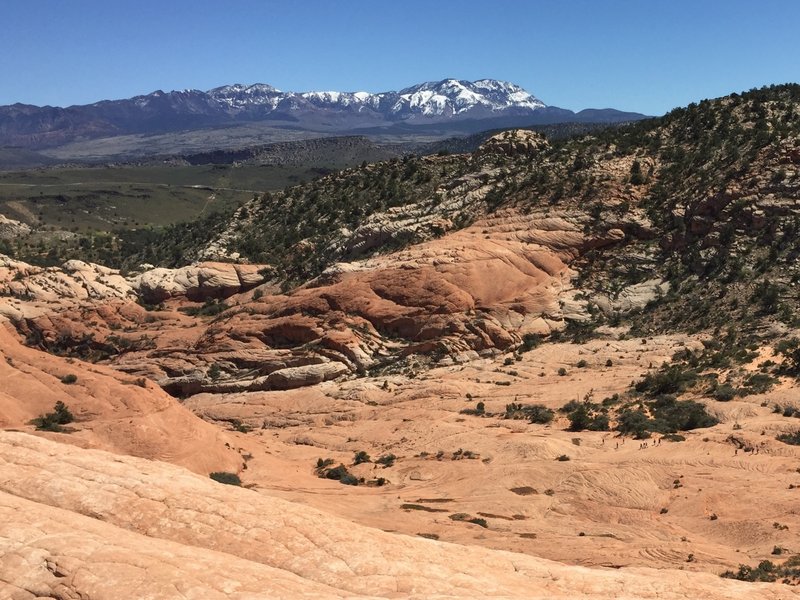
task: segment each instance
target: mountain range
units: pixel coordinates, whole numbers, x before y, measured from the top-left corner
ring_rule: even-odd
[[[441,81],[421,83],[401,90],[378,93],[325,91],[285,92],[266,84],[228,85],[208,90],[159,91],[127,99],[101,101],[87,105],[58,107],[17,104],[0,107],[0,146],[15,146],[30,149],[47,149],[94,139],[120,136],[174,134],[180,132],[259,125],[282,130],[285,134],[259,139],[271,141],[298,137],[298,132],[313,132],[325,135],[352,133],[379,135],[424,135],[436,137],[475,132],[492,128],[568,122],[620,122],[642,119],[645,115],[608,109],[589,109],[576,112],[547,105],[518,85],[491,79],[469,81],[446,79]],[[213,142],[221,147],[230,147],[220,135]]]

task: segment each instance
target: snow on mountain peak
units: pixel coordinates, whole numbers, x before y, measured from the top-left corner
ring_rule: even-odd
[[[474,82],[452,79],[447,79],[436,82],[426,82],[399,91],[400,100],[393,107],[398,111],[406,109],[426,115],[442,115],[449,112],[455,116],[477,108],[495,112],[511,109],[521,109],[534,110],[545,107],[543,103],[520,87],[511,83],[488,79],[479,80]]]
[[[545,107],[544,103],[513,83],[489,79],[484,79],[473,82],[455,79],[445,79],[440,81],[425,82],[401,90],[374,94],[366,92],[313,91],[298,93],[281,91],[269,85],[263,84],[246,85],[234,84],[215,88],[207,92],[212,99],[229,108],[237,111],[256,106],[273,110],[280,105],[282,109],[297,109],[302,106],[330,110],[341,108],[387,112],[392,118],[400,120],[413,117],[448,117],[464,115],[486,116],[507,111],[531,111]]]

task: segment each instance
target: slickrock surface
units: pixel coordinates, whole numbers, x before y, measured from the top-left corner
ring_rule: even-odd
[[[706,574],[642,569],[605,570],[569,567],[523,555],[394,535],[356,525],[319,511],[274,498],[257,491],[225,486],[166,464],[71,447],[20,433],[2,432],[0,442],[0,596],[9,598],[72,597],[118,598],[121,590],[135,597],[165,598],[350,597],[414,598],[485,597],[620,599],[646,598],[775,599],[791,597],[791,590],[774,586],[734,582]]]
[[[775,547],[800,548],[800,520],[797,513],[800,449],[775,440],[777,433],[796,430],[798,421],[773,412],[774,405],[796,404],[797,388],[785,385],[770,392],[724,402],[705,400],[708,410],[722,421],[715,427],[682,432],[687,441],[657,443],[658,434],[641,450],[642,440],[621,437],[615,432],[568,432],[569,420],[560,412],[549,426],[503,418],[508,403],[542,404],[556,411],[570,401],[590,396],[595,403],[628,389],[631,383],[684,348],[702,348],[700,342],[682,335],[618,340],[612,339],[544,345],[507,364],[503,357],[373,378],[331,382],[290,391],[194,395],[185,402],[191,410],[223,424],[237,419],[254,428],[249,434],[235,434],[238,445],[253,455],[243,479],[289,500],[310,505],[374,527],[409,534],[435,534],[442,540],[523,552],[572,564],[700,570],[715,574],[764,560],[783,561],[771,553]],[[317,477],[313,469],[320,458],[344,464],[356,477],[387,479],[384,487],[350,486]],[[486,519],[487,528],[450,519],[457,514]],[[367,451],[373,462],[353,466],[355,452]],[[485,416],[461,414],[462,409],[474,409],[479,401],[485,404]],[[375,461],[391,453],[397,458],[388,468]]]
[[[110,368],[50,355],[21,345],[9,325],[0,321],[0,427],[26,427],[30,420],[51,411],[57,401],[65,402],[77,420],[68,426],[76,431],[71,434],[49,434],[71,443],[102,448],[122,453],[169,461],[203,473],[215,470],[235,470],[242,464],[239,455],[227,447],[225,435],[216,427],[198,418],[152,382],[132,378]],[[77,381],[71,384],[61,382],[66,375],[76,375]]]

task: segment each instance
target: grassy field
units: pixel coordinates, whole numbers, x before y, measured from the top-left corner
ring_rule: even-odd
[[[81,232],[136,228],[146,226],[161,226],[195,219],[207,213],[237,205],[259,192],[279,189],[315,178],[326,170],[301,167],[253,166],[236,167],[225,165],[191,166],[139,166],[43,169],[0,173],[0,214],[40,227],[63,229]]]

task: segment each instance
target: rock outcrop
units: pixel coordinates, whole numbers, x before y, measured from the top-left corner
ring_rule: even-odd
[[[62,303],[78,302],[99,303],[118,300],[141,300],[148,303],[159,303],[169,298],[184,297],[193,301],[201,301],[211,298],[222,298],[249,290],[265,282],[265,275],[270,272],[269,266],[205,262],[174,269],[152,268],[132,277],[125,277],[118,270],[78,260],[69,260],[59,267],[36,267],[0,254],[0,296],[15,297],[31,302]]]
[[[176,269],[156,268],[146,271],[130,280],[130,285],[145,302],[158,303],[172,297],[185,297],[194,301],[201,301],[211,298],[222,298],[251,289],[265,281],[264,273],[270,269],[263,265],[249,265],[225,263],[204,262]]]
[[[0,239],[8,240],[26,236],[32,232],[31,227],[24,223],[9,218],[1,214],[0,215]]]
[[[549,148],[549,143],[544,136],[533,131],[519,129],[517,130],[509,130],[495,135],[486,140],[480,147],[478,151],[481,154],[498,154],[509,157],[524,156],[528,156],[533,155],[545,149]]]

